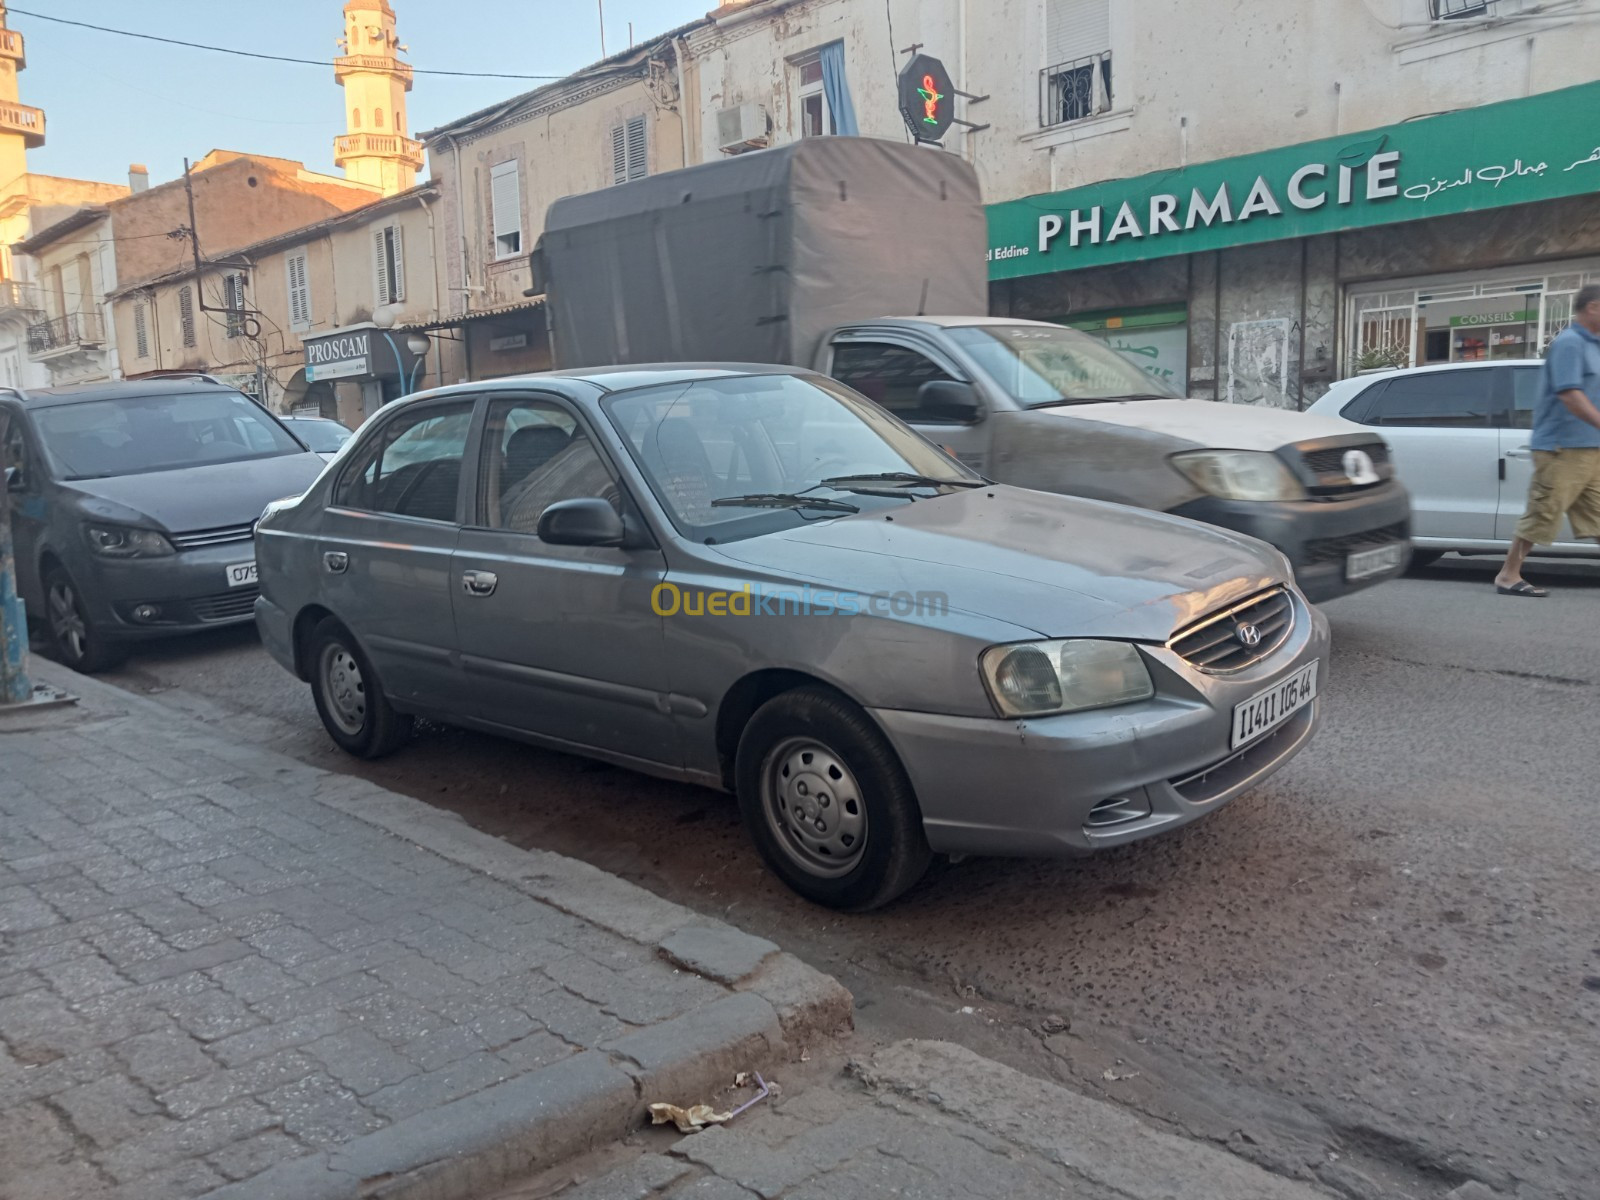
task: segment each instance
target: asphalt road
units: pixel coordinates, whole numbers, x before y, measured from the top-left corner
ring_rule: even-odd
[[[150,648],[110,678],[310,762],[359,775],[460,813],[475,825],[519,844],[564,851],[776,940],[842,978],[857,993],[862,1025],[889,1035],[954,1037],[1022,1068],[1118,1099],[1195,1136],[1215,1139],[1289,1174],[1314,1175],[1349,1195],[1435,1197],[1474,1177],[1509,1195],[1591,1200],[1600,1193],[1600,912],[1599,570],[1557,567],[1529,574],[1560,589],[1545,602],[1494,596],[1488,563],[1447,560],[1426,572],[1328,605],[1337,640],[1324,729],[1312,747],[1270,784],[1182,833],[1075,864],[966,860],[881,914],[841,918],[801,903],[764,873],[726,797],[460,731],[425,727],[411,747],[381,764],[357,764],[330,748],[304,687],[272,664],[247,628]]]

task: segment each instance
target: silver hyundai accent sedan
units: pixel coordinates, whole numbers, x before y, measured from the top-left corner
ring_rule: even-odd
[[[669,366],[529,376],[441,388],[387,407],[304,496],[273,505],[258,525],[259,627],[272,654],[308,683],[334,742],[363,758],[395,751],[423,716],[736,793],[748,830],[771,869],[805,898],[839,909],[870,910],[913,886],[936,855],[1080,855],[1173,829],[1216,809],[1283,766],[1312,736],[1329,645],[1327,622],[1295,589],[1286,559],[1264,543],[1160,513],[989,484],[865,398],[820,375],[771,367]]]

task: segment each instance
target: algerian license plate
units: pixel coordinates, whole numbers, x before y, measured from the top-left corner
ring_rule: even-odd
[[[245,563],[234,564],[226,567],[227,580],[230,588],[234,588],[256,584],[258,580],[257,564],[253,561]]]
[[[1286,679],[1235,706],[1230,747],[1235,749],[1260,737],[1279,725],[1314,699],[1317,691],[1317,662],[1313,662]]]
[[[1377,576],[1399,568],[1404,560],[1405,544],[1397,542],[1369,550],[1350,554],[1347,559],[1346,578],[1352,581]]]

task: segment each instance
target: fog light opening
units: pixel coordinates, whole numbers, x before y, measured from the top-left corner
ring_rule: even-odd
[[[1153,808],[1146,795],[1139,794],[1128,796],[1117,796],[1101,801],[1093,807],[1086,823],[1088,827],[1099,829],[1142,819],[1151,815]]]
[[[162,615],[162,608],[158,605],[145,603],[137,605],[132,609],[132,615],[136,621],[148,623],[158,621]]]

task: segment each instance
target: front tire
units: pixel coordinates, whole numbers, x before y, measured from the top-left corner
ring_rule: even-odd
[[[838,694],[819,687],[790,691],[769,701],[756,712],[741,737],[734,767],[743,821],[768,867],[794,891],[817,904],[848,911],[865,911],[886,905],[917,883],[933,861],[915,795],[898,757],[864,711]]]
[[[63,664],[83,674],[93,674],[114,668],[127,658],[127,648],[111,640],[93,626],[76,583],[63,567],[53,565],[44,574],[45,607],[44,622],[49,634],[50,644]]]
[[[308,648],[313,696],[319,716],[333,741],[346,752],[361,759],[375,759],[390,755],[411,738],[413,718],[395,711],[386,698],[374,669],[351,633],[335,618],[325,618],[311,632]]]

